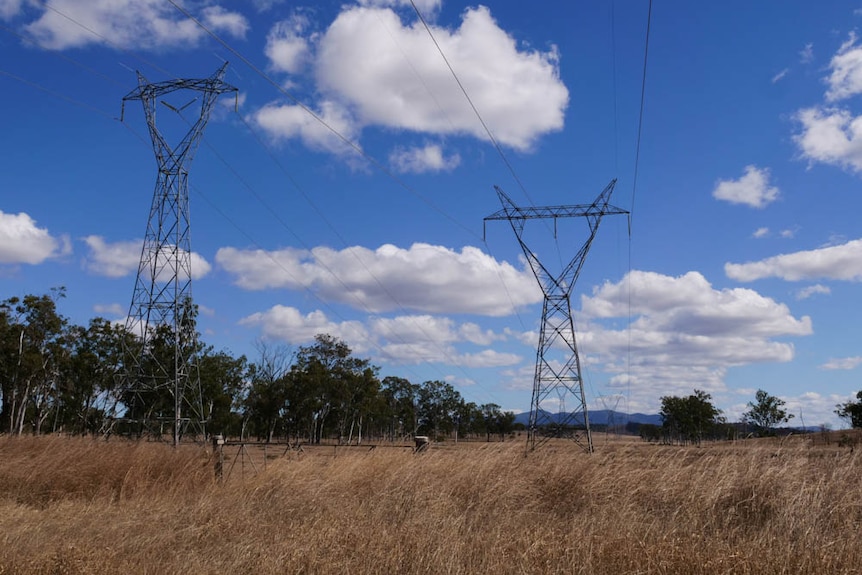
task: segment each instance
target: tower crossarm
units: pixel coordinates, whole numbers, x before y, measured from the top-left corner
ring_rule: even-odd
[[[579,275],[601,220],[606,215],[616,215],[629,214],[627,210],[611,205],[609,201],[617,180],[613,179],[596,198],[591,204],[536,207],[517,207],[511,199],[499,186],[494,186],[503,208],[484,218],[484,222],[496,220],[506,220],[510,222],[525,256],[533,272],[545,295],[566,294],[570,293]],[[529,248],[522,237],[526,221],[530,219],[554,219],[556,229],[556,219],[565,217],[583,217],[587,219],[591,233],[580,249],[560,274],[552,274]]]
[[[554,219],[568,217],[600,218],[605,215],[628,214],[628,211],[608,203],[611,193],[616,182],[615,178],[605,189],[593,203],[587,204],[552,206],[539,207],[535,206],[522,207],[516,206],[508,199],[508,205],[484,218],[485,221],[500,220]],[[495,186],[498,195],[509,197],[499,187]]]
[[[591,453],[593,447],[571,306],[571,293],[579,275],[602,218],[606,215],[625,214],[630,212],[609,204],[610,198],[616,183],[614,178],[591,204],[538,207],[518,207],[501,188],[494,186],[503,208],[483,219],[485,223],[490,220],[507,220],[513,229],[527,261],[543,292],[543,310],[538,343],[528,433],[528,449],[534,449],[539,444],[554,438],[571,438]],[[585,217],[589,226],[589,235],[567,266],[558,274],[552,274],[539,260],[537,256],[527,245],[523,236],[526,221],[532,219],[553,219],[556,233],[556,219],[562,217]],[[549,412],[549,407],[558,409],[556,413]],[[574,398],[574,403],[566,403],[569,398]]]
[[[213,106],[219,95],[230,92],[237,92],[237,88],[222,81],[228,64],[226,63],[210,77],[201,79],[176,79],[150,84],[143,75],[138,72],[138,87],[127,94],[123,99],[122,119],[124,115],[124,108],[127,101],[138,100],[142,102],[160,173],[177,175],[192,158],[202,135],[202,131],[208,120]],[[156,127],[156,104],[159,97],[180,90],[189,90],[202,92],[201,106],[199,117],[192,125],[182,140],[175,147],[171,147]],[[168,108],[179,114],[185,106],[178,108],[165,103]]]

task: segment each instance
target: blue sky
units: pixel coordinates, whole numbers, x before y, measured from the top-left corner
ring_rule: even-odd
[[[119,123],[121,99],[137,86],[136,69],[151,81],[210,76],[225,60],[230,62],[225,80],[239,89],[239,97],[222,96],[190,169],[194,292],[205,342],[254,359],[257,339],[296,348],[323,331],[339,337],[389,375],[450,381],[469,400],[521,411],[529,408],[542,295],[506,222],[491,222],[483,239],[483,218],[500,208],[493,186],[500,185],[519,205],[588,204],[613,177],[619,180],[611,203],[632,211],[631,238],[625,217],[605,218],[572,297],[590,407],[655,413],[661,396],[707,390],[733,421],[760,387],[784,399],[799,423],[841,425],[832,409],[860,389],[859,284],[862,274],[858,187],[862,161],[862,3],[656,1],[653,5],[639,169],[635,186],[635,160],[648,2],[585,3],[497,1],[486,5],[416,0],[435,38],[506,158],[499,155],[408,0],[297,3],[275,0],[185,1],[181,11],[168,0],[0,0],[0,86],[4,111],[0,125],[0,297],[47,292],[52,286],[67,286],[61,311],[81,325],[96,315],[124,321],[157,173],[141,106],[132,101]],[[528,223],[527,241],[543,262],[565,264],[584,240],[585,223],[568,219],[554,230],[537,222]],[[170,135],[183,131],[182,118],[163,108],[158,126]],[[349,147],[308,110],[353,144]]]

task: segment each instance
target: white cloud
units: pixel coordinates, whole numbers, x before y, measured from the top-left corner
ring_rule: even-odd
[[[729,367],[761,362],[788,362],[795,356],[792,343],[775,340],[780,337],[810,335],[812,330],[810,317],[794,318],[786,306],[749,289],[715,289],[699,272],[690,272],[676,278],[652,272],[632,271],[619,283],[607,282],[593,290],[592,296],[582,296],[582,311],[587,321],[581,321],[577,340],[583,353],[591,354],[593,365],[613,375],[609,384],[612,388],[629,390],[633,397],[633,408],[654,408],[658,396],[669,394],[690,393],[693,388],[719,393],[725,389],[724,378]],[[635,319],[620,329],[619,322],[631,317]],[[606,327],[610,321],[614,328]]]
[[[309,25],[308,17],[296,12],[291,18],[279,22],[274,25],[268,34],[264,51],[270,62],[270,67],[276,71],[294,74],[299,72],[307,62],[310,56],[309,40],[303,36]]]
[[[0,264],[17,264],[22,263],[34,265],[39,264],[50,258],[65,255],[71,252],[71,247],[67,237],[63,236],[57,238],[52,236],[46,228],[37,227],[36,222],[27,213],[9,214],[0,211]]]
[[[269,339],[279,340],[292,344],[302,344],[310,342],[317,334],[326,333],[347,342],[356,353],[363,353],[368,350],[363,344],[368,338],[367,329],[359,322],[354,321],[334,322],[329,320],[323,312],[317,310],[304,315],[295,308],[281,305],[277,305],[264,312],[258,312],[240,320],[241,325],[261,327],[263,336]]]
[[[412,10],[411,0],[357,0],[361,6],[376,7],[410,7]],[[424,17],[428,17],[429,13],[436,11],[442,5],[442,0],[414,0],[416,6],[422,13]]]
[[[115,278],[126,276],[136,272],[141,258],[142,240],[136,240],[108,243],[100,236],[93,235],[83,238],[90,250],[89,254],[84,261],[85,269],[97,275]],[[190,262],[192,279],[200,279],[209,273],[211,266],[203,257],[192,251]],[[171,274],[171,266],[162,263],[163,277]],[[170,257],[171,246],[166,246],[165,251],[161,252],[161,257],[165,258]]]
[[[168,3],[161,0],[91,0],[87,2],[76,0],[52,0],[50,9],[46,7],[41,17],[24,27],[42,48],[57,50],[81,47],[91,44],[106,44],[123,49],[152,49],[170,47],[194,47],[207,35],[203,30]],[[199,16],[213,31],[237,37],[243,37],[249,26],[244,16],[217,6],[210,6],[203,9]]]
[[[401,308],[433,313],[470,313],[493,316],[504,316],[513,313],[515,308],[541,301],[542,297],[533,277],[527,269],[518,270],[505,262],[500,263],[476,247],[464,247],[460,252],[444,247],[417,243],[406,249],[387,244],[375,250],[356,246],[337,251],[327,247],[317,247],[310,251],[289,248],[273,252],[221,248],[216,255],[216,262],[235,277],[239,287],[252,290],[272,288],[309,289],[324,300],[341,302],[365,311],[378,312]]]
[[[798,291],[795,297],[799,300],[803,300],[808,298],[816,294],[822,294],[827,295],[831,294],[831,290],[829,287],[819,284],[815,284],[817,285],[810,286]]]
[[[251,115],[251,120],[277,140],[287,140],[299,137],[307,147],[317,150],[341,154],[348,153],[353,149],[347,143],[336,135],[333,131],[338,132],[348,140],[354,140],[357,136],[358,132],[353,119],[343,107],[332,101],[322,101],[320,109],[315,114],[332,129],[328,128],[298,105],[282,105],[271,102]]]
[[[263,12],[267,11],[271,9],[277,5],[283,4],[286,0],[252,0],[252,4],[256,7],[254,8],[259,12]]]
[[[359,123],[436,134],[469,134],[484,140],[488,137],[420,22],[406,27],[392,10],[379,8],[354,7],[343,10],[319,40],[316,63],[317,87],[330,98],[341,100],[353,111]],[[515,40],[499,27],[486,7],[466,9],[460,28],[453,30],[433,26],[435,37],[498,141],[518,149],[528,149],[540,135],[562,129],[569,94],[558,75],[558,54],[555,48],[547,52],[519,50]]]
[[[797,230],[795,229],[784,229],[786,230],[781,230],[779,234],[781,238],[786,239],[792,239],[795,235]]]
[[[101,236],[91,235],[82,239],[90,249],[90,255],[84,261],[87,270],[98,275],[115,278],[128,275],[136,271],[140,260],[142,244],[142,240],[136,240],[108,243]]]
[[[848,98],[862,92],[862,47],[856,45],[857,38],[855,33],[851,32],[847,41],[843,43],[830,62],[831,75],[825,80],[829,87],[825,95],[827,101],[834,102]]]
[[[0,19],[5,20],[10,20],[19,14],[23,5],[23,0],[0,0]]]
[[[761,227],[756,230],[753,234],[754,239],[755,238],[760,238],[767,237],[769,233],[769,228],[765,227]]]
[[[267,311],[251,315],[240,321],[242,325],[259,326],[264,336],[294,344],[308,343],[317,333],[326,333],[342,339],[358,353],[371,353],[390,363],[401,364],[438,363],[472,368],[508,366],[523,361],[519,355],[487,349],[472,353],[458,352],[454,344],[466,342],[476,343],[472,338],[475,333],[475,324],[458,324],[449,318],[426,315],[399,316],[391,318],[371,318],[365,323],[358,321],[335,322],[327,318],[326,314],[319,310],[304,314],[292,307],[277,305]],[[490,332],[485,332],[482,343],[500,338]]]
[[[821,369],[828,370],[852,370],[858,367],[862,362],[862,356],[853,356],[855,357],[837,358],[832,358],[820,366]]]
[[[814,280],[822,278],[838,280],[855,281],[862,281],[862,239],[849,241],[841,245],[820,248],[775,256],[759,261],[740,264],[725,263],[725,272],[728,277],[740,281],[747,282],[770,277],[775,277],[790,281]]]
[[[761,208],[777,199],[779,192],[778,188],[769,186],[769,178],[770,174],[767,168],[759,169],[755,166],[750,165],[745,167],[745,173],[739,180],[719,180],[712,194],[715,198],[733,203],[744,204],[757,208]]]
[[[853,117],[849,111],[835,108],[812,107],[800,110],[796,115],[796,120],[802,125],[802,131],[792,137],[800,149],[802,156],[810,161],[834,165],[857,172],[862,169],[862,116]]]
[[[789,72],[789,68],[785,68],[779,72],[772,77],[771,81],[774,85],[776,83],[785,77]]]
[[[390,154],[389,161],[395,171],[399,173],[417,173],[448,171],[455,169],[460,163],[461,159],[458,153],[444,158],[442,146],[429,144],[421,148],[398,148]]]
[[[800,63],[805,64],[811,63],[814,58],[813,47],[813,43],[807,43],[804,47],[799,53],[800,59]]]
[[[207,6],[202,11],[202,21],[209,29],[221,31],[230,35],[236,38],[244,38],[250,27],[248,22],[243,15],[237,12],[230,12],[219,6]]]
[[[489,349],[476,353],[461,354],[457,359],[457,364],[469,368],[475,368],[498,367],[515,365],[521,362],[523,358],[519,355],[508,353],[504,353]]]
[[[108,315],[117,317],[121,317],[125,319],[128,309],[117,303],[111,304],[95,304],[93,307],[94,312],[101,315]]]

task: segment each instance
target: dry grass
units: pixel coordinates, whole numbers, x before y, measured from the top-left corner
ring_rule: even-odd
[[[862,568],[862,458],[848,449],[812,447],[803,440],[682,448],[631,443],[598,443],[600,451],[590,457],[566,446],[547,446],[525,459],[522,444],[481,444],[433,450],[420,456],[398,450],[352,451],[334,458],[306,454],[269,462],[266,473],[218,486],[212,479],[212,463],[200,449],[51,438],[0,438],[0,573],[492,573],[679,573],[742,574],[859,573]]]

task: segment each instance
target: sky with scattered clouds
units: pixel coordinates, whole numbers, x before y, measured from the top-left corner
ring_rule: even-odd
[[[371,0],[302,3],[279,0],[0,0],[0,87],[5,105],[0,142],[0,297],[48,292],[52,286],[67,286],[60,310],[80,325],[97,315],[123,322],[130,302],[157,172],[141,105],[121,100],[138,86],[137,71],[148,81],[208,77],[227,60],[226,80],[239,93],[220,97],[189,170],[192,220],[192,277],[205,342],[254,359],[256,339],[296,348],[323,332],[337,336],[387,375],[451,381],[467,399],[521,412],[529,407],[543,297],[509,225],[482,219],[501,208],[493,186],[498,185],[520,206],[587,204],[616,177],[612,203],[632,214],[604,218],[573,291],[572,302],[589,406],[656,413],[662,395],[707,391],[734,421],[759,387],[785,400],[797,424],[841,426],[832,409],[860,389],[862,245],[857,210],[862,159],[862,12],[853,3],[655,1],[652,9],[640,148],[638,142],[648,5],[643,2],[468,4],[439,0]],[[589,234],[585,222],[567,218],[550,225],[528,221],[524,239],[540,260],[551,269],[564,268]],[[178,142],[187,129],[195,95],[166,94],[156,122],[168,140]]]

